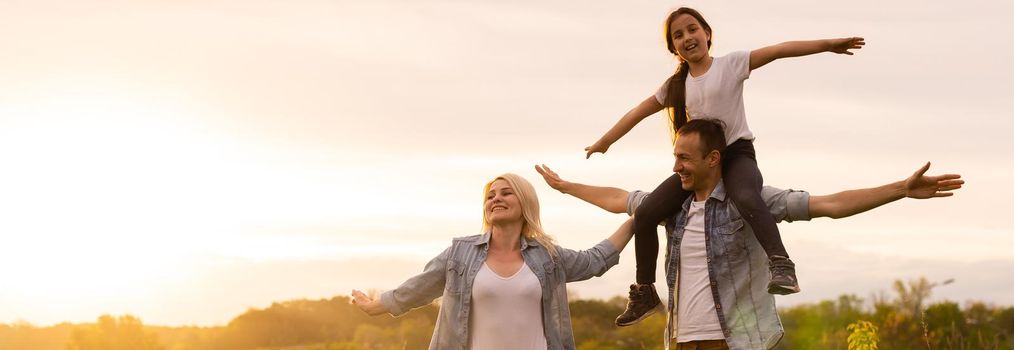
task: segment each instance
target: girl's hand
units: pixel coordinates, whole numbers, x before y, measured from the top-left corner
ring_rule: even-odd
[[[589,159],[592,154],[597,153],[603,153],[603,154],[607,151],[608,147],[607,145],[602,145],[598,142],[597,142],[591,146],[589,146],[585,148],[586,154],[586,159]]]
[[[848,51],[853,49],[857,50],[862,48],[865,44],[864,38],[860,37],[853,37],[849,38],[830,39],[830,47],[827,51],[840,54],[852,55],[855,53]]]
[[[364,293],[358,290],[352,290],[352,303],[359,307],[362,311],[371,316],[376,316],[388,312],[381,302],[378,300],[372,300]]]

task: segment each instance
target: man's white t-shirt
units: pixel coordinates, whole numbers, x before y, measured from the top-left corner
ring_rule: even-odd
[[[749,65],[750,51],[739,51],[722,56],[714,58],[711,67],[703,74],[696,77],[689,75],[686,82],[686,96],[687,114],[690,119],[718,119],[725,123],[725,134],[728,145],[739,139],[755,139],[747,124],[743,96],[744,81],[749,78],[750,72]],[[656,92],[655,97],[660,104],[665,105],[671,79],[667,80]]]
[[[719,322],[718,315],[710,283],[705,242],[705,234],[704,209],[705,201],[693,201],[688,212],[688,220],[680,246],[680,264],[678,276],[677,313],[678,330],[670,334],[675,334],[677,343],[702,340],[720,340],[725,338]]]

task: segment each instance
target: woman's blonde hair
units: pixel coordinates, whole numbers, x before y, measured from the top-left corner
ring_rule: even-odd
[[[524,222],[522,226],[522,237],[534,240],[546,248],[552,257],[556,257],[557,253],[555,241],[551,236],[545,233],[541,224],[540,215],[540,208],[538,198],[534,189],[530,182],[518,175],[510,173],[506,173],[497,177],[490,181],[484,186],[483,195],[483,209],[487,200],[487,195],[493,183],[497,180],[503,180],[507,182],[514,191],[515,195],[519,198],[521,205],[522,215]],[[489,231],[491,226],[484,208],[483,211],[483,232]]]

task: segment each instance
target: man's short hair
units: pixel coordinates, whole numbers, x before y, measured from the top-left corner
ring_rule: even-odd
[[[724,132],[724,123],[716,119],[691,119],[677,131],[677,136],[681,136],[691,134],[697,134],[701,142],[702,154],[706,155],[715,149],[721,153],[723,153],[726,146],[726,140]]]

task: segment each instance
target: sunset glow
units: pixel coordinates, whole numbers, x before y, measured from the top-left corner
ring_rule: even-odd
[[[22,320],[38,325],[90,321],[104,313],[134,314],[150,325],[222,325],[245,310],[283,300],[348,295],[352,288],[381,290],[399,285],[457,237],[479,233],[482,184],[503,172],[519,173],[536,185],[546,228],[567,248],[591,248],[627,218],[610,214],[547,187],[531,167],[546,162],[568,180],[648,191],[672,172],[671,149],[659,115],[646,120],[604,154],[584,159],[584,149],[636,103],[653,93],[676,67],[658,34],[665,14],[680,3],[583,4],[527,2],[384,2],[217,2],[213,4],[146,1],[113,6],[75,2],[18,3],[0,10],[0,26],[7,35],[0,55],[0,324]],[[1010,185],[1013,118],[1007,113],[1014,51],[1000,43],[1014,42],[1007,4],[976,3],[958,15],[918,2],[890,3],[866,1],[856,4],[693,2],[719,31],[713,55],[796,39],[863,34],[870,44],[855,56],[825,55],[781,61],[753,74],[746,84],[746,103],[766,184],[824,194],[902,180],[926,161],[933,161],[932,173],[960,173],[970,183],[951,199],[927,201],[906,200],[851,219],[781,225],[787,247],[794,254],[805,293],[778,299],[785,306],[848,294],[866,295],[898,278],[957,279],[933,297],[1014,304],[1014,280],[991,273],[1014,267],[1014,229],[1002,201],[1014,195]],[[628,248],[617,268],[602,278],[572,285],[573,293],[598,299],[622,294],[633,276],[633,251]],[[953,20],[962,31],[939,30],[940,22]]]

